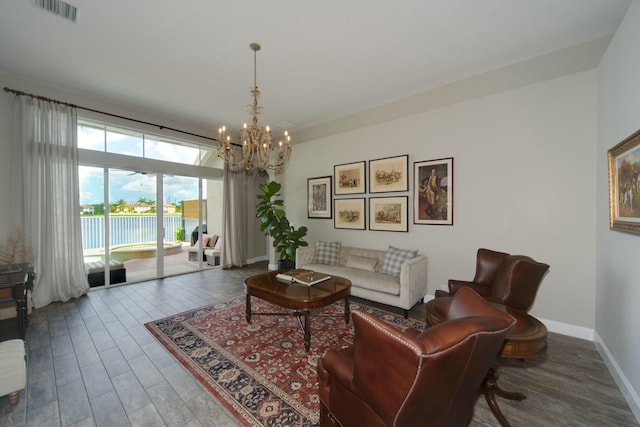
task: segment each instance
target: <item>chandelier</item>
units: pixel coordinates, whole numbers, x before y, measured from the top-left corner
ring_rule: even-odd
[[[262,47],[256,43],[251,43],[250,47],[254,54],[254,85],[250,92],[253,97],[253,103],[248,105],[252,121],[250,125],[245,124],[240,131],[240,135],[242,151],[242,157],[239,156],[239,149],[234,149],[238,144],[232,143],[231,137],[226,133],[226,126],[219,127],[218,150],[218,157],[222,158],[227,165],[233,169],[243,168],[248,171],[257,168],[265,171],[270,170],[280,172],[286,165],[291,155],[291,138],[286,130],[277,144],[272,143],[270,126],[263,127],[258,125],[258,115],[262,113],[263,108],[257,104],[260,93],[256,81],[256,54]]]

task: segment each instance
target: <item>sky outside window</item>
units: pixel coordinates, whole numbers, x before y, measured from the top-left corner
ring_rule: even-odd
[[[125,130],[99,124],[80,122],[78,126],[78,148],[146,158],[195,165],[199,164],[201,150],[195,146],[159,137],[150,138],[140,132]],[[156,201],[155,180],[148,179],[155,176],[154,172],[148,174],[137,171],[119,171],[110,175],[110,199],[115,200],[123,200],[128,203],[135,203],[141,198]],[[80,205],[103,204],[104,173],[102,168],[80,166],[79,170],[80,184]],[[160,202],[178,204],[184,200],[193,200],[198,198],[197,186],[193,186],[193,177],[174,176],[165,174],[164,187],[164,200]],[[206,180],[203,180],[203,190],[206,195]]]

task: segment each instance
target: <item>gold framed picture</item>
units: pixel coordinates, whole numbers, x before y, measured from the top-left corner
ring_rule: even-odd
[[[633,233],[640,234],[640,130],[639,130],[615,146],[608,150],[609,186],[610,229]]]

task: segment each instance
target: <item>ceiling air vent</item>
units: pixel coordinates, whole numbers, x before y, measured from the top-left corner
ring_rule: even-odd
[[[35,0],[35,4],[40,7],[48,11],[58,15],[73,22],[76,22],[77,9],[76,7],[65,2],[61,0]]]

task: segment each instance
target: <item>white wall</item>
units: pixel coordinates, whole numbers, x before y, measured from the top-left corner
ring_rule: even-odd
[[[632,4],[611,43],[598,70],[598,120],[596,208],[597,214],[596,297],[596,332],[608,352],[613,359],[613,368],[618,372],[620,384],[637,418],[640,419],[640,341],[638,329],[640,322],[640,236],[609,229],[607,151],[640,128],[640,56],[637,51],[640,40],[640,5],[637,1]]]
[[[292,161],[285,173],[283,186],[288,215],[293,223],[308,225],[310,245],[317,240],[339,240],[347,245],[386,249],[388,244],[417,249],[429,256],[428,286],[430,295],[450,278],[470,279],[474,276],[476,251],[480,247],[527,255],[552,266],[542,284],[532,313],[540,318],[591,329],[595,326],[594,314],[595,302],[595,178],[594,173],[596,138],[596,71],[592,70],[352,131],[294,146]],[[307,178],[333,174],[333,166],[337,164],[408,154],[412,178],[413,162],[454,156],[454,226],[414,225],[411,211],[409,233],[343,230],[334,229],[332,220],[307,219],[306,206]]]

